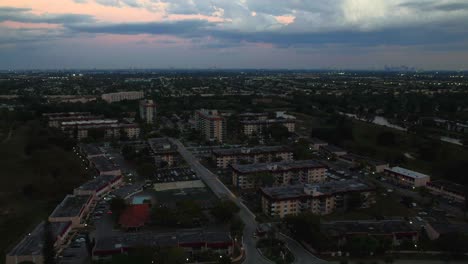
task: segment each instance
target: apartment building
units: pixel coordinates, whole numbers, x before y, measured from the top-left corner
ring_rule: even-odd
[[[426,186],[426,185],[430,180],[430,176],[428,175],[413,171],[400,167],[391,167],[393,168],[388,168],[384,170],[384,172],[390,180],[398,184],[409,187],[413,187],[414,188]]]
[[[123,91],[125,92],[120,92],[112,93],[102,94],[101,99],[109,103],[118,102],[125,100],[139,100],[144,98],[144,92],[142,91]]]
[[[226,122],[225,118],[221,116],[217,110],[212,110],[202,109],[195,112],[195,118],[196,128],[204,135],[207,140],[212,141],[223,142],[226,134]]]
[[[465,196],[466,194],[466,189],[467,188],[462,185],[454,183],[449,181],[443,180],[435,180],[437,181],[433,181],[427,182],[426,187],[429,191],[430,193],[446,198],[446,199],[461,203],[464,203],[466,198]]]
[[[248,136],[250,136],[254,134],[262,134],[263,132],[274,124],[277,124],[285,126],[288,130],[288,131],[292,133],[295,132],[295,119],[268,119],[264,120],[244,120],[240,121],[241,129],[242,133]]]
[[[296,215],[303,212],[310,212],[319,215],[326,215],[338,210],[345,210],[348,206],[348,201],[352,194],[358,194],[361,200],[361,207],[367,207],[375,202],[375,187],[370,185],[353,179],[354,180],[336,181],[312,184],[303,184],[284,186],[261,188],[261,199],[262,209],[265,214],[269,216],[282,218],[288,215]]]
[[[347,154],[347,151],[336,146],[326,144],[328,145],[323,145],[319,147],[319,151],[325,155],[329,156],[338,157],[342,156]]]
[[[128,124],[124,123],[119,123],[118,120],[110,119],[102,119],[98,120],[75,121],[67,122],[62,122],[60,126],[61,126],[63,132],[71,137],[76,137],[79,141],[90,136],[90,131],[100,131],[100,132],[104,138],[118,138],[124,134],[126,136],[130,139],[134,139],[138,138],[140,133],[140,129],[138,125],[133,123]]]
[[[111,160],[104,156],[97,156],[89,159],[89,163],[93,166],[99,176],[106,175],[119,176],[122,174],[120,168],[114,164]]]
[[[266,162],[285,161],[293,161],[293,153],[291,148],[286,146],[259,146],[261,147],[245,148],[217,149],[213,150],[211,155],[213,160],[218,168],[228,168],[228,165],[239,164],[239,162],[252,163]]]
[[[156,115],[157,112],[156,105],[153,101],[154,100],[141,100],[139,104],[139,107],[140,119],[145,121],[148,125],[149,124],[155,123]]]
[[[173,166],[176,162],[178,155],[177,146],[172,143],[169,139],[165,138],[150,138],[149,140],[148,138],[148,143],[152,152],[152,156],[154,157],[156,164],[160,164],[163,162],[167,163],[168,166]]]
[[[101,115],[98,116],[94,115],[89,114],[91,113],[85,112],[72,112],[70,113],[63,113],[63,115],[49,116],[46,117],[48,124],[49,127],[60,128],[62,123],[64,122],[83,121],[102,120],[104,117]]]
[[[329,145],[328,144],[328,143],[324,141],[317,138],[313,138],[308,141],[310,141],[309,145],[309,149],[311,150],[318,151],[320,147]]]
[[[261,112],[263,113],[259,113],[245,112],[247,113],[243,113],[239,114],[239,119],[242,120],[267,120],[269,115],[267,114],[269,113]]]
[[[275,179],[274,185],[285,185],[301,183],[316,183],[325,181],[326,176],[327,166],[314,160],[300,160],[298,161],[285,161],[269,163],[260,163],[244,165],[235,164],[231,165],[232,171],[232,177],[233,185],[239,188],[244,189],[253,188],[257,187],[256,176],[263,173],[270,173]]]

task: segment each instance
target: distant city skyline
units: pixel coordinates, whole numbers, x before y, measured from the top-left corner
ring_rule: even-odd
[[[468,3],[464,0],[348,0],[313,1],[233,0],[69,0],[5,0],[0,3],[0,70],[31,69],[143,69],[147,68],[164,69],[211,69],[255,68],[270,69],[332,69],[381,70],[387,67],[405,67],[428,70],[468,70]]]

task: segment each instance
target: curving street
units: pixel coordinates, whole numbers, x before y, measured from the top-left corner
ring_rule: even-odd
[[[218,198],[228,198],[238,205],[240,209],[239,215],[246,225],[243,234],[243,245],[246,255],[244,264],[259,264],[263,263],[267,264],[271,264],[272,262],[264,258],[256,249],[256,242],[253,236],[257,226],[254,214],[243,204],[239,198],[235,195],[221,182],[217,176],[201,164],[195,156],[189,151],[185,147],[178,139],[170,138],[171,141],[178,146],[178,150],[181,155],[191,167],[194,171],[207,185],[215,194]],[[292,239],[285,236],[281,236],[296,259],[294,263],[302,264],[325,263],[324,261],[319,259],[303,248],[299,243]]]

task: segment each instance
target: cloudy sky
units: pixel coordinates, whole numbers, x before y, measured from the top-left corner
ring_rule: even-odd
[[[380,69],[387,65],[393,66],[406,65],[424,69],[468,69],[468,0],[0,0],[0,69],[59,68],[260,68],[355,69]]]

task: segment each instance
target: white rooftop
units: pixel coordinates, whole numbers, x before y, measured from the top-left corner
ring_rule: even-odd
[[[431,176],[425,174],[410,170],[400,167],[395,167],[387,169],[394,172],[411,178],[418,179],[423,178],[427,178]]]

